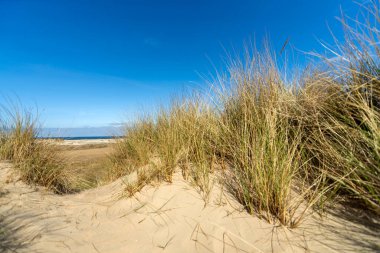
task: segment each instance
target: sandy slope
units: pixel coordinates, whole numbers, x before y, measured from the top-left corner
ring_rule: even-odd
[[[271,225],[238,209],[239,205],[230,198],[220,194],[220,190],[215,187],[212,200],[206,207],[196,190],[183,180],[179,174],[175,175],[173,184],[163,184],[159,187],[147,186],[133,198],[128,199],[124,198],[118,199],[124,187],[121,179],[111,184],[75,195],[57,196],[40,189],[31,188],[19,181],[9,182],[11,164],[0,162],[0,216],[0,226],[5,233],[0,233],[1,245],[0,252],[70,252],[226,252],[363,252],[380,250],[379,224],[369,226],[331,217],[321,221],[311,217],[301,227],[291,231],[287,229]],[[134,180],[132,176],[123,180]],[[365,219],[356,214],[360,221]]]

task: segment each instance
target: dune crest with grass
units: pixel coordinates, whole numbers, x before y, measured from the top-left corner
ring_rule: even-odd
[[[126,127],[124,136],[108,145],[104,142],[87,146],[91,151],[73,144],[68,148],[60,143],[38,139],[38,120],[30,111],[13,107],[1,107],[0,158],[9,161],[0,163],[0,191],[1,250],[27,252],[35,251],[80,252],[179,252],[361,252],[378,252],[380,247],[380,32],[377,28],[379,21],[380,2],[371,2],[368,8],[364,6],[365,21],[348,19],[343,21],[345,41],[327,49],[333,55],[317,55],[319,62],[289,77],[285,61],[267,46],[264,51],[248,48],[243,59],[231,57],[226,72],[218,75],[211,81],[208,92],[198,91],[173,100],[169,106],[160,107],[156,113],[143,117]]]

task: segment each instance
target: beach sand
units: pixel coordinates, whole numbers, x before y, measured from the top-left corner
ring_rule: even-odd
[[[115,143],[116,141],[116,139],[86,139],[82,140],[52,140],[54,141],[56,145],[67,146],[76,146],[93,145],[99,145],[103,144],[107,145],[108,144]]]
[[[277,225],[273,225],[248,213],[231,197],[215,183],[209,203],[205,204],[199,192],[181,177],[181,173],[176,173],[171,184],[163,183],[158,186],[151,185],[145,187],[133,197],[129,198],[123,196],[126,182],[135,180],[137,176],[133,174],[109,184],[75,194],[59,196],[47,191],[41,187],[31,187],[18,180],[16,175],[12,174],[12,164],[3,161],[0,165],[0,228],[1,252],[100,252],[104,253],[137,252],[290,252],[375,252],[380,250],[380,224],[368,215],[353,211],[333,214],[328,213],[322,218],[315,214],[308,217],[298,228],[290,229]],[[94,152],[101,156],[105,150],[87,151],[84,157],[89,156]],[[65,151],[72,152],[75,160],[75,151]]]

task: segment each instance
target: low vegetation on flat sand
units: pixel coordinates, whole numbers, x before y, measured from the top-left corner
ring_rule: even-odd
[[[316,66],[308,67],[296,77],[286,78],[289,74],[285,67],[287,61],[282,61],[267,47],[265,51],[247,50],[243,60],[230,60],[226,73],[218,75],[210,84],[210,93],[200,95],[196,93],[173,101],[168,107],[163,107],[152,116],[146,116],[126,128],[124,137],[116,142],[108,164],[100,167],[110,168],[106,173],[110,181],[131,173],[137,173],[137,181],[126,185],[126,193],[129,197],[151,182],[167,181],[171,183],[174,171],[181,170],[184,177],[199,190],[206,203],[214,184],[221,184],[223,188],[244,206],[247,211],[273,223],[296,227],[310,210],[323,211],[332,200],[349,205],[353,204],[380,216],[380,65],[379,30],[374,28],[379,21],[378,9],[373,7],[367,10],[371,16],[367,23],[355,22],[355,30],[347,23],[343,23],[346,41],[330,49],[334,57],[319,55],[320,62]],[[57,193],[67,193],[97,185],[98,180],[88,179],[89,185],[73,185],[70,181],[70,174],[65,168],[68,163],[61,151],[52,142],[37,140],[37,122],[30,112],[3,106],[1,115],[0,158],[12,161],[22,180],[28,183],[45,186]],[[83,168],[89,165],[81,159],[77,164],[83,162]]]
[[[71,145],[58,145],[57,147],[60,157],[64,159],[65,163],[65,172],[68,174],[70,191],[77,192],[99,186],[110,181],[109,178],[108,171],[111,164],[107,156],[112,152],[112,144],[108,143],[106,144],[93,144]]]

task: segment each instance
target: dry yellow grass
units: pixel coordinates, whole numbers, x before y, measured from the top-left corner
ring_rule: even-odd
[[[112,150],[112,144],[87,144],[83,145],[69,145],[57,147],[59,151],[59,155],[65,160],[64,171],[68,176],[70,188],[71,189],[76,192],[99,186],[109,181],[108,174],[111,165],[108,156]]]
[[[271,222],[293,227],[298,226],[310,208],[323,208],[329,199],[339,196],[343,200],[352,202],[380,215],[380,49],[379,45],[380,32],[375,28],[379,21],[379,3],[374,2],[368,9],[364,9],[371,18],[366,22],[356,21],[354,30],[348,23],[343,23],[347,39],[332,50],[334,58],[319,55],[322,65],[304,71],[302,75],[291,80],[284,78],[284,71],[279,66],[284,66],[287,62],[279,62],[276,55],[268,49],[261,53],[247,50],[244,59],[231,60],[225,73],[216,77],[211,94],[186,96],[173,100],[169,108],[161,107],[154,116],[143,118],[127,128],[123,139],[118,140],[110,157],[111,167],[107,174],[110,180],[135,172],[137,176],[137,183],[126,187],[127,195],[132,195],[146,184],[163,181],[171,182],[175,169],[181,169],[183,174],[201,193],[206,203],[216,175],[222,175],[221,181],[226,189],[250,212]],[[64,170],[65,162],[54,145],[48,142],[38,141],[36,120],[30,112],[3,107],[1,120],[0,153],[2,159],[11,159],[24,182],[45,186],[59,193],[71,192],[68,177]],[[94,171],[108,166],[98,162],[72,163],[73,167],[95,166]]]
[[[62,159],[58,155],[57,151],[51,143],[37,140],[37,120],[30,111],[19,109],[20,107],[13,104],[9,107],[2,106],[1,111],[1,132],[0,155],[1,159],[8,159],[12,161],[22,180],[28,183],[44,186],[52,190],[57,193],[66,193],[71,191],[68,187],[67,177],[64,173],[63,168],[64,164]]]
[[[191,179],[194,185],[202,191],[205,201],[212,185],[211,175],[217,167],[221,170],[226,187],[247,210],[269,221],[292,227],[297,226],[312,207],[323,208],[327,200],[338,196],[342,199],[352,201],[380,214],[380,134],[380,100],[379,31],[373,28],[379,21],[378,3],[373,3],[367,10],[372,17],[371,22],[363,23],[355,22],[356,30],[350,28],[349,24],[343,23],[346,35],[346,42],[337,45],[333,61],[327,56],[320,56],[322,66],[305,70],[303,74],[290,81],[283,79],[283,70],[279,68],[277,57],[268,49],[261,53],[247,50],[245,60],[231,60],[227,72],[215,78],[212,92],[206,96],[190,96],[174,101],[168,109],[162,109],[154,116],[145,118],[129,128],[112,157],[117,169],[117,176],[137,170],[139,178],[138,187],[128,187],[131,195],[153,180],[170,181],[175,168],[181,168],[185,177]],[[280,62],[283,67],[287,62]]]

